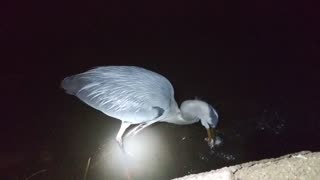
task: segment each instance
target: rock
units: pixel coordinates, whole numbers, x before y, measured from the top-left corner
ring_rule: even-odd
[[[298,153],[290,154],[277,158],[267,159],[258,161],[254,161],[238,165],[227,167],[220,169],[202,173],[190,175],[181,178],[177,178],[173,180],[320,180],[320,152],[303,151]]]

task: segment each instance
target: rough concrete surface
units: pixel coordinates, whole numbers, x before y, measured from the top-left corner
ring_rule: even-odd
[[[202,173],[190,175],[181,178],[177,178],[173,180],[320,180],[320,152],[303,151],[298,153],[290,154],[277,158],[267,159],[263,160],[250,162],[238,165],[227,167],[220,169]]]

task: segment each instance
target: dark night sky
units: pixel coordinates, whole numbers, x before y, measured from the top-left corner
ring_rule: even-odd
[[[129,64],[143,66],[160,72],[169,77],[174,83],[184,83],[177,78],[176,71],[182,77],[187,73],[194,77],[193,82],[199,82],[198,77],[210,76],[221,90],[233,88],[242,88],[246,85],[252,85],[256,88],[285,91],[286,93],[309,94],[308,90],[316,92],[318,78],[319,40],[320,27],[317,22],[319,18],[315,4],[309,1],[300,2],[290,1],[238,1],[232,2],[226,1],[202,2],[192,3],[181,1],[168,2],[118,1],[40,1],[24,2],[10,1],[5,4],[2,12],[1,41],[3,45],[2,70],[4,74],[4,92],[13,97],[21,86],[36,85],[40,82],[42,87],[56,87],[64,76],[82,71],[94,66],[114,64]],[[248,87],[242,91],[251,91]]]
[[[186,69],[195,73],[210,72],[224,86],[244,80],[248,83],[257,83],[267,81],[273,81],[278,85],[284,82],[299,87],[312,83],[317,80],[316,75],[319,56],[319,30],[317,8],[312,2],[274,1],[237,1],[233,2],[223,1],[190,3],[182,1],[167,2],[163,1],[158,3],[138,1],[133,2],[117,1],[68,1],[64,2],[56,1],[41,1],[23,2],[9,1],[4,7],[1,31],[1,37],[4,50],[2,61],[5,75],[5,81],[16,84],[9,79],[13,76],[20,76],[36,83],[40,81],[46,85],[57,85],[52,82],[68,74],[78,72],[93,66],[113,64],[130,64],[139,65],[160,71],[169,71],[174,68],[176,73]]]
[[[308,112],[318,112],[319,104],[319,62],[320,38],[319,13],[315,3],[308,1],[287,1],[265,0],[257,2],[253,1],[196,1],[192,3],[183,1],[145,1],[117,1],[95,0],[93,1],[25,1],[21,2],[11,1],[3,4],[0,14],[1,18],[0,35],[2,47],[1,59],[2,83],[2,109],[4,113],[1,119],[5,121],[1,128],[2,137],[9,145],[6,149],[15,149],[14,144],[32,131],[34,123],[39,124],[43,119],[42,111],[49,111],[50,103],[60,104],[59,100],[52,101],[56,94],[60,94],[59,84],[62,78],[68,75],[80,72],[92,67],[102,65],[138,65],[154,70],[166,76],[174,85],[177,92],[176,97],[179,102],[183,99],[198,96],[207,97],[214,93],[217,102],[232,101],[232,97],[243,96],[253,100],[276,104],[281,97],[296,110],[302,109]],[[183,93],[184,88],[193,87],[192,93]],[[50,123],[50,125],[58,126],[58,122]],[[48,122],[41,122],[42,126]],[[34,132],[35,137],[40,134]]]

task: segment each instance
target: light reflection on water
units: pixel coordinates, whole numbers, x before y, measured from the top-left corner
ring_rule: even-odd
[[[160,125],[147,128],[142,131],[137,135],[128,137],[124,139],[124,148],[126,153],[122,152],[115,139],[108,139],[108,141],[103,147],[100,154],[95,160],[96,162],[94,167],[92,167],[90,177],[93,179],[101,179],[105,178],[110,179],[127,179],[127,170],[133,179],[170,179],[192,173],[195,173],[219,167],[223,164],[227,164],[228,162],[232,162],[237,158],[230,151],[223,149],[223,143],[219,144],[215,149],[210,150],[205,140],[205,131],[201,125],[185,126],[178,126],[162,123]],[[190,134],[190,129],[194,129],[194,135]],[[224,140],[219,136],[220,141]],[[177,132],[177,127],[181,130]]]
[[[136,178],[139,179],[144,178],[161,177],[161,172],[172,165],[173,158],[170,158],[172,154],[167,140],[162,137],[160,130],[161,129],[153,128],[150,129],[146,129],[141,132],[137,135],[124,138],[124,147],[125,153],[121,150],[118,144],[115,140],[109,140],[106,145],[102,149],[99,157],[97,157],[99,162],[98,165],[100,172],[104,172],[104,176],[110,177],[114,177],[126,179],[128,170],[130,176],[134,179]]]

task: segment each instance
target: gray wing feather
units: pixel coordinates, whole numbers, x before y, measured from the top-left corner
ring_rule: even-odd
[[[112,117],[133,123],[138,123],[154,119],[163,114],[163,111],[169,110],[171,101],[174,96],[173,88],[170,82],[164,77],[154,72],[141,68],[133,66],[108,66],[106,67],[99,67],[80,74],[68,77],[63,80],[61,85],[66,91],[68,93],[76,96],[84,102]]]

